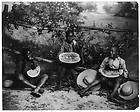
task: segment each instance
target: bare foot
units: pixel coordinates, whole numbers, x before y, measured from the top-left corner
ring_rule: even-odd
[[[38,92],[41,94],[45,93],[44,92],[44,89],[40,88]]]
[[[36,92],[31,92],[31,95],[35,97],[40,97],[42,95],[40,93]]]

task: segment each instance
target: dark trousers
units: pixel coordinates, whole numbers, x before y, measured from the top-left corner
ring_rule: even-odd
[[[102,88],[108,89],[109,90],[113,90],[117,84],[121,85],[122,83],[126,82],[126,80],[122,75],[116,78],[109,78],[102,76],[101,77],[101,84]]]

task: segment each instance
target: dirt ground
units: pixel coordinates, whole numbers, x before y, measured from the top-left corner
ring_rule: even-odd
[[[24,90],[25,91],[19,90],[3,90],[3,96],[5,100],[4,99],[3,105],[3,109],[10,110],[80,110],[87,109],[85,110],[94,109],[123,109],[122,107],[116,106],[114,105],[116,104],[107,101],[107,99],[102,96],[97,95],[97,93],[92,94],[86,97],[81,98],[75,91],[71,90],[69,92],[67,91],[57,91],[53,92],[49,91],[46,90],[44,94],[39,98],[36,98],[30,95],[30,91]]]
[[[70,90],[64,90],[54,91],[48,90],[46,89],[42,96],[38,98],[36,98],[31,95],[30,96],[30,91],[26,89],[27,90],[7,90],[3,89],[3,110],[111,110],[109,109],[118,110],[131,109],[135,108],[138,104],[138,102],[134,102],[129,105],[129,107],[128,109],[128,105],[124,104],[119,105],[121,104],[114,102],[108,101],[107,96],[108,95],[104,92],[100,92],[103,94],[101,96],[99,91],[92,91],[92,93],[87,96],[81,97],[71,88]],[[131,104],[131,108],[130,107]]]

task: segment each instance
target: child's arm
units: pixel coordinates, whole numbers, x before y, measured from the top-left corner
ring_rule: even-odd
[[[105,58],[100,66],[99,72],[102,73],[105,68],[106,65],[108,60],[108,56],[107,58]]]
[[[122,59],[121,60],[121,68],[123,69],[123,73],[125,78],[128,78],[128,71],[126,67],[125,61]]]

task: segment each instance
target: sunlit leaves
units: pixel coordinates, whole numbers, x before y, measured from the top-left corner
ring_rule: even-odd
[[[37,27],[39,27],[39,29],[42,29],[46,27],[49,27],[49,29],[60,27],[60,22],[62,26],[66,25],[66,27],[70,26],[70,24],[82,24],[77,20],[79,20],[78,16],[82,10],[77,4],[78,3],[72,2],[32,2],[27,5],[23,3],[13,5],[15,6],[14,10],[12,10],[13,18],[15,15],[16,20],[18,20],[26,22],[31,24]],[[17,14],[19,16],[16,18]]]

